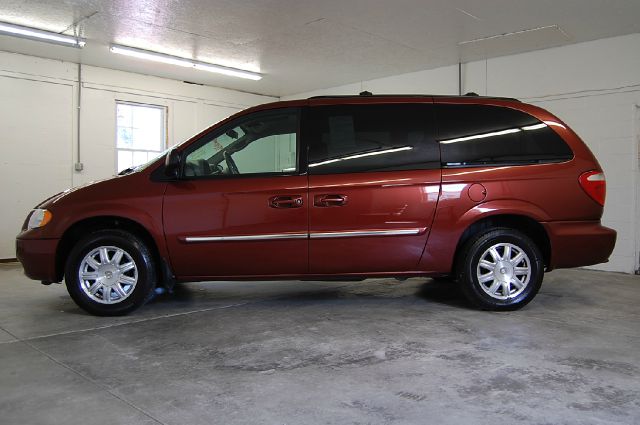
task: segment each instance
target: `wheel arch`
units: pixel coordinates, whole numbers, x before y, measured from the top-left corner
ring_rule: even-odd
[[[108,230],[113,229],[122,230],[135,235],[141,239],[151,251],[155,261],[158,274],[164,282],[166,275],[166,262],[160,252],[159,246],[150,232],[140,223],[130,218],[108,215],[85,218],[76,222],[69,227],[63,234],[58,245],[55,262],[56,268],[56,277],[61,281],[64,275],[65,265],[69,254],[74,245],[82,238],[88,234],[100,230]]]
[[[455,254],[453,264],[455,269],[457,269],[461,253],[466,243],[475,236],[493,228],[508,228],[522,232],[536,244],[542,253],[545,267],[549,267],[551,256],[551,245],[549,237],[546,230],[542,224],[536,220],[526,215],[518,214],[494,214],[496,215],[485,216],[471,223],[463,232],[459,238],[455,250]]]

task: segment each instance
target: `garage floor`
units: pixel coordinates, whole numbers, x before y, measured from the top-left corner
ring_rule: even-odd
[[[137,312],[125,318],[99,318],[86,315],[73,304],[62,284],[45,287],[26,279],[18,265],[0,265],[0,421],[4,424],[276,424],[484,424],[507,423],[542,424],[640,424],[640,276],[579,270],[550,272],[538,297],[521,312],[493,313],[471,310],[453,286],[424,279],[411,279],[401,283],[391,279],[344,283],[274,282],[181,284],[173,296],[161,297]]]

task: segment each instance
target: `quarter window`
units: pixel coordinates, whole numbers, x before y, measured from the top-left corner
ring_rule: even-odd
[[[290,109],[258,113],[240,119],[220,131],[215,131],[211,137],[206,137],[200,142],[186,156],[183,173],[185,177],[225,176],[237,174],[245,175],[252,174],[288,174],[297,172],[297,145],[298,111]]]
[[[436,115],[439,129],[438,140],[441,148],[442,162],[444,167],[472,166],[481,165],[526,164],[564,161],[573,158],[573,152],[556,132],[546,124],[523,112],[501,107],[485,105],[467,105],[437,104]]]
[[[304,136],[309,144],[308,170],[310,174],[321,174],[439,168],[440,162],[439,151],[432,134],[432,106],[428,104],[400,105],[350,105],[309,107]]]
[[[155,157],[166,148],[166,108],[161,106],[121,102],[116,102],[116,109],[117,116],[116,125],[117,139],[116,143],[117,161],[117,172],[146,163]]]

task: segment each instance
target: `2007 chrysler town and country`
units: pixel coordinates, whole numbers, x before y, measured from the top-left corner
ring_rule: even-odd
[[[459,283],[467,297],[482,309],[511,310],[525,306],[538,292],[545,272],[557,268],[584,266],[607,261],[615,245],[616,232],[600,224],[606,191],[604,173],[592,153],[567,125],[543,109],[511,99],[470,96],[367,96],[323,97],[261,105],[236,114],[174,148],[160,158],[115,177],[60,193],[41,203],[30,213],[17,240],[17,255],[29,277],[47,283],[65,281],[72,299],[87,312],[100,315],[123,315],[142,305],[157,288],[170,287],[174,282],[231,279],[307,279],[428,276],[448,276]]]

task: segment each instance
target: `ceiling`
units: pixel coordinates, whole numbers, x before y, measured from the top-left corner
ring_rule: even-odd
[[[0,35],[0,50],[22,53],[141,73],[269,95],[281,96],[463,62],[631,33],[640,32],[640,0],[358,0],[158,0],[0,0],[0,21],[73,35],[75,27],[87,41],[85,49],[74,49]],[[110,42],[263,73],[265,77],[259,81],[245,80],[112,54],[108,49]]]

